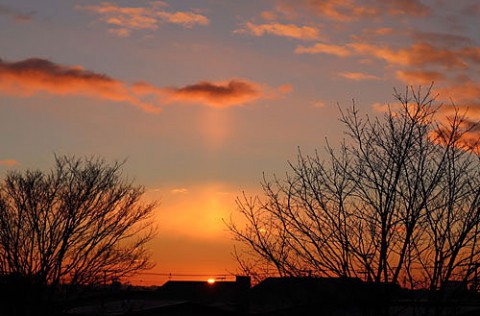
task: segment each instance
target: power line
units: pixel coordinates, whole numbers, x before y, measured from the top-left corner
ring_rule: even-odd
[[[236,275],[229,273],[224,273],[204,274],[193,274],[173,273],[166,273],[162,272],[158,273],[152,272],[141,272],[136,274],[141,275],[145,275],[164,276],[170,276],[189,277],[198,277],[225,276],[223,277],[230,276],[232,277]]]

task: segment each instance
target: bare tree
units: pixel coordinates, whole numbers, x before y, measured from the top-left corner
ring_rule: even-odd
[[[127,276],[152,267],[145,244],[153,237],[152,223],[151,219],[154,205],[142,202],[143,187],[134,185],[123,177],[120,163],[108,164],[97,158],[78,159],[77,157],[55,157],[55,168],[48,172],[37,171],[13,172],[7,174],[0,184],[0,272],[4,275],[16,275],[28,281],[43,292],[34,294],[47,299],[61,284],[84,285]]]
[[[346,111],[342,111],[340,120],[345,126],[346,140],[336,149],[327,144],[325,153],[305,156],[299,150],[297,163],[291,163],[285,178],[263,179],[264,198],[243,196],[236,200],[241,217],[226,223],[234,238],[244,246],[235,252],[242,268],[252,271],[262,271],[261,276],[268,272],[284,276],[313,275],[358,277],[368,281],[397,283],[412,288],[424,287],[434,289],[442,288],[451,280],[466,280],[471,278],[476,268],[480,248],[477,241],[480,218],[479,180],[480,164],[476,143],[466,143],[466,136],[473,128],[455,108],[451,117],[447,120],[439,116],[441,108],[434,104],[435,97],[430,86],[427,90],[408,88],[402,93],[395,91],[394,96],[397,102],[381,117],[361,116],[355,104]]]

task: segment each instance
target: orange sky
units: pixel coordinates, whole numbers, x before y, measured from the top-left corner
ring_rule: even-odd
[[[35,168],[46,169],[53,165],[53,154],[98,155],[110,160],[127,160],[125,173],[147,188],[146,198],[160,200],[156,218],[159,234],[150,247],[157,266],[151,273],[193,274],[206,275],[235,272],[235,263],[231,257],[233,243],[223,223],[235,209],[235,198],[244,190],[249,194],[259,193],[262,175],[284,174],[289,159],[294,159],[298,146],[307,154],[323,147],[326,136],[333,146],[343,138],[337,105],[347,107],[353,99],[363,113],[376,115],[392,102],[393,86],[402,89],[406,85],[428,85],[434,80],[439,103],[448,104],[441,110],[448,114],[453,103],[462,110],[468,109],[467,122],[479,120],[480,103],[480,4],[475,0],[450,1],[444,0],[196,0],[175,1],[119,0],[113,1],[79,0],[3,0],[0,7],[0,174],[15,169]],[[134,282],[153,284],[159,280],[155,275],[141,275]]]

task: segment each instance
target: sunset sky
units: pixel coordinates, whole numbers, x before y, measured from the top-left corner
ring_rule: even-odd
[[[9,170],[30,168],[49,169],[53,164],[54,154],[103,157],[110,161],[126,159],[125,173],[147,188],[146,198],[160,201],[156,216],[159,233],[151,245],[156,267],[150,272],[180,274],[220,274],[236,271],[231,254],[233,243],[222,221],[235,211],[235,197],[243,193],[257,194],[262,175],[284,174],[288,160],[294,160],[298,147],[307,154],[323,147],[326,136],[333,146],[343,139],[338,107],[347,107],[354,100],[363,113],[376,114],[393,102],[393,88],[404,89],[405,85],[429,85],[434,80],[439,102],[468,109],[468,119],[480,120],[480,2],[476,0],[174,0],[159,1],[127,0],[105,1],[83,0],[0,0],[0,174]],[[154,283],[160,279],[143,274],[135,282]]]

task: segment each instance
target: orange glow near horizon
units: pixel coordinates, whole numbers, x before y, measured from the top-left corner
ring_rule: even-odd
[[[223,183],[205,183],[192,185],[163,187],[147,190],[145,201],[159,200],[160,202],[155,214],[155,221],[158,228],[157,236],[152,241],[149,246],[153,255],[152,260],[156,265],[153,269],[140,274],[129,279],[128,282],[135,285],[160,285],[169,280],[184,280],[205,281],[207,277],[218,279],[231,278],[237,271],[237,265],[232,255],[234,243],[223,220],[228,221],[236,209],[235,199],[241,192],[230,185]]]

